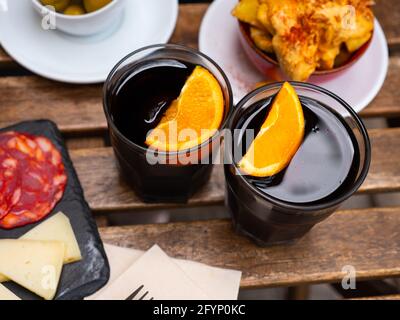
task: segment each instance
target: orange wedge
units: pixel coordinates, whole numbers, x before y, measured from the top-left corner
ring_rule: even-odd
[[[146,139],[145,143],[152,148],[163,151],[178,151],[188,149],[196,146],[211,138],[219,128],[223,119],[224,113],[224,99],[222,90],[219,83],[211,73],[203,67],[197,66],[187,80],[178,98],[172,102],[157,127],[150,132]]]
[[[286,81],[275,99],[267,117],[256,137],[245,155],[238,164],[241,171],[248,175],[259,177],[266,177],[275,175],[287,167],[299,148],[304,138],[304,129],[305,125],[302,107],[299,99],[293,87]]]

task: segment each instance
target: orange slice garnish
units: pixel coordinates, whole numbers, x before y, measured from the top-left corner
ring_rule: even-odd
[[[305,125],[302,107],[299,99],[293,87],[286,81],[275,99],[267,117],[259,132],[253,141],[245,155],[238,164],[241,171],[248,175],[259,177],[266,177],[275,175],[287,167],[299,148],[304,138],[304,131]]]
[[[178,98],[172,102],[157,127],[150,132],[146,139],[145,143],[152,148],[163,151],[178,151],[188,149],[201,144],[214,135],[219,128],[223,119],[224,113],[224,99],[222,90],[219,83],[211,73],[203,67],[197,66],[187,80]]]

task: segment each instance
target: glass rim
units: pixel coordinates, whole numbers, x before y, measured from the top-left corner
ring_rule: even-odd
[[[137,54],[153,49],[173,49],[188,52],[205,59],[213,65],[218,71],[224,80],[228,92],[229,102],[225,101],[224,108],[225,109],[228,102],[229,111],[216,133],[204,142],[193,147],[187,149],[176,151],[170,151],[154,150],[158,155],[165,156],[173,156],[186,154],[189,152],[194,152],[207,146],[220,136],[221,132],[228,124],[233,107],[233,94],[231,85],[225,73],[219,65],[212,59],[210,57],[199,51],[183,45],[175,44],[155,44],[140,48],[130,53],[121,59],[113,68],[110,72],[103,86],[103,108],[108,125],[112,127],[113,132],[117,134],[128,146],[146,153],[151,148],[146,148],[138,144],[133,142],[124,135],[117,127],[111,117],[110,107],[107,101],[107,87],[113,76],[122,64]]]
[[[359,130],[364,140],[365,146],[365,157],[362,164],[360,163],[362,170],[350,189],[342,194],[341,196],[326,202],[314,204],[310,203],[299,204],[287,202],[271,196],[264,193],[255,187],[241,174],[236,162],[232,160],[232,164],[235,168],[235,170],[246,185],[249,188],[257,194],[261,198],[281,208],[296,211],[301,211],[305,212],[316,211],[332,208],[342,203],[356,192],[365,180],[368,174],[371,160],[371,145],[367,129],[359,116],[349,104],[337,95],[326,89],[313,84],[294,81],[287,81],[296,88],[297,87],[316,90],[320,94],[328,96],[339,102],[350,114],[354,121],[355,120]],[[251,99],[259,94],[268,90],[280,87],[286,82],[284,81],[283,81],[265,85],[256,89],[244,96],[236,106],[230,118],[228,127],[231,131],[236,114],[240,112],[241,108]],[[228,152],[232,153],[231,148]]]

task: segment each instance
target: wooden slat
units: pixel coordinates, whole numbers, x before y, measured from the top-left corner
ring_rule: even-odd
[[[202,19],[208,7],[208,4],[190,4],[180,5],[179,11],[179,15],[176,28],[174,33],[170,41],[172,43],[177,43],[189,46],[193,48],[198,48],[198,34]]]
[[[400,128],[395,129],[377,130],[370,130],[369,132],[372,148],[372,158],[370,170],[366,180],[359,191],[366,192],[370,193],[377,192],[400,191],[400,167],[399,162],[400,152]]]
[[[379,296],[367,297],[352,299],[350,300],[400,300],[400,295],[385,295],[383,296]]]
[[[4,50],[0,45],[0,68],[5,68],[11,66],[15,66],[15,64],[13,60]]]
[[[100,136],[95,136],[91,137],[70,137],[66,138],[66,144],[68,149],[70,150],[77,149],[98,148],[105,147],[106,143],[104,138]]]
[[[400,1],[396,0],[375,0],[376,4],[374,8],[375,15],[381,24],[383,28],[388,41],[390,47],[396,47],[400,45]]]
[[[102,111],[101,92],[101,86],[97,85],[89,86],[78,86],[61,84],[33,76],[24,77],[8,77],[0,78],[0,106],[1,110],[0,127],[28,119],[48,118],[54,120],[64,132],[89,132],[105,130],[107,125]],[[385,117],[400,116],[400,94],[397,89],[400,84],[400,79],[398,75],[400,71],[400,56],[393,56],[390,61],[389,75],[383,88],[373,103],[361,113],[365,117]],[[172,41],[195,47],[197,46],[197,34],[201,18],[207,8],[207,4],[197,4],[193,5],[180,5],[180,17]],[[0,49],[0,67],[2,59],[2,54]],[[398,6],[399,1],[396,1],[394,7]]]
[[[0,61],[2,62],[11,61],[11,59],[1,47],[0,48]]]
[[[394,55],[390,57],[390,62],[387,76],[383,86],[377,96],[370,105],[361,112],[362,116],[367,118],[372,117],[383,117],[387,118],[392,117],[400,117],[400,92],[398,89],[400,85],[400,55]]]
[[[0,122],[1,127],[21,121],[46,118],[52,120],[57,123],[62,132],[77,133],[105,130],[107,126],[102,107],[102,87],[99,85],[87,85],[83,86],[64,84],[59,83],[35,76],[25,76],[23,77],[6,77],[0,78],[0,109],[1,111]]]
[[[47,118],[55,121],[63,132],[84,133],[105,131],[107,127],[102,106],[102,87],[98,85],[90,85],[82,86],[62,84],[34,76],[26,76],[22,77],[0,77],[0,128],[24,120]],[[400,92],[398,88],[400,84],[400,56],[393,56],[390,61],[389,75],[383,88],[373,103],[362,112],[363,117],[374,117],[379,116],[383,117],[400,116]]]
[[[98,149],[90,149],[72,150],[71,155],[84,189],[86,197],[93,211],[108,211],[164,207],[177,206],[172,204],[145,204],[140,201],[135,194],[121,179],[118,172],[116,161],[111,148],[102,148]],[[400,157],[400,128],[398,129],[371,130],[370,134],[373,147],[372,163],[369,175],[365,182],[361,187],[360,192],[375,192],[400,191],[400,168],[398,160]],[[224,180],[222,166],[217,166],[215,169],[211,179],[207,185],[190,199],[189,206],[214,205],[222,204],[224,200]]]
[[[90,206],[93,211],[120,211],[145,208],[147,209],[175,207],[180,206],[176,204],[146,204],[142,202],[125,182],[121,178],[118,171],[115,157],[111,148],[102,148],[98,149],[88,149],[74,150],[70,152],[73,161],[76,168],[86,196]],[[224,183],[223,172],[220,168],[213,171],[212,177],[207,185],[190,199],[188,204],[191,206],[197,206],[217,204],[221,204],[224,196]]]
[[[341,281],[344,275],[342,267],[349,264],[356,268],[358,280],[365,279],[400,276],[400,207],[392,209],[376,209],[345,211],[338,212],[316,227],[307,235],[297,243],[293,245],[259,248],[245,238],[234,234],[229,220],[218,220],[194,222],[107,228],[99,230],[105,243],[145,250],[157,243],[171,256],[200,262],[219,267],[243,270],[242,288],[274,286],[287,286],[308,283]]]
[[[179,19],[176,30],[172,39],[173,42],[185,43],[185,44],[197,47],[198,30],[203,16],[209,5],[205,3],[201,3],[199,4],[186,4],[180,5]],[[400,16],[400,2],[397,0],[377,0],[377,4],[374,9],[376,15],[383,27],[387,37],[390,46],[396,46],[400,44],[400,30],[399,26]],[[0,47],[0,66],[3,64],[10,64],[12,60]]]
[[[83,86],[68,85],[50,81],[37,76],[28,76],[24,77],[8,77],[0,78],[0,128],[20,121],[45,118],[55,121],[63,132],[77,133],[106,130],[106,122],[103,113],[101,95],[102,89],[101,85]],[[207,4],[188,4],[180,6],[180,13],[176,28],[171,42],[184,44],[192,47],[197,48],[197,34],[201,19],[208,6]],[[12,61],[0,47],[0,68]]]
[[[109,222],[107,217],[105,216],[104,216],[99,215],[95,217],[96,224],[98,228],[104,228],[109,226]]]

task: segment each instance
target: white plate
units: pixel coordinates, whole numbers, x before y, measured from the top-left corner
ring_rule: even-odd
[[[33,72],[45,77],[55,80],[72,83],[95,83],[104,81],[113,67],[118,61],[131,52],[143,46],[160,43],[166,43],[174,30],[178,13],[178,0],[127,0],[122,21],[104,33],[89,37],[77,37],[68,35],[56,30],[44,30],[41,26],[41,19],[28,0],[8,0],[8,11],[0,10],[0,42],[4,49],[20,64]]]
[[[225,72],[231,83],[233,89],[235,103],[253,89],[256,83],[267,80],[252,64],[247,58],[240,44],[238,24],[236,18],[232,17],[231,12],[238,0],[215,0],[206,13],[201,26],[199,38],[199,47],[201,51],[209,56],[217,62]],[[375,98],[382,86],[386,77],[389,59],[387,42],[379,22],[375,20],[375,30],[372,42],[366,53],[352,66],[344,72],[323,77],[312,76],[309,82],[323,87],[338,95],[346,101],[358,112],[364,108]]]

